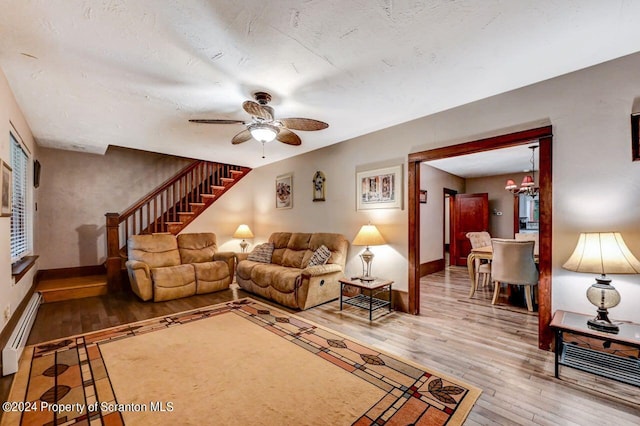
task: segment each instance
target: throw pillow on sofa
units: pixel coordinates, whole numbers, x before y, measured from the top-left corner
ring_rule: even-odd
[[[274,243],[264,243],[255,247],[253,251],[248,255],[247,259],[253,261],[264,263],[271,263],[271,260],[274,249]]]
[[[321,245],[318,249],[316,249],[314,253],[310,259],[307,266],[313,266],[322,265],[326,264],[331,256],[331,252],[325,245]]]

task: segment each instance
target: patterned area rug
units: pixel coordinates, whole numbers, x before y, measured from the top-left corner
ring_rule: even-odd
[[[2,425],[189,424],[277,424],[432,425],[461,425],[480,394],[479,390],[459,380],[442,375],[427,368],[372,348],[294,315],[246,298],[240,300],[32,346],[26,349],[12,387],[8,404],[3,406]]]

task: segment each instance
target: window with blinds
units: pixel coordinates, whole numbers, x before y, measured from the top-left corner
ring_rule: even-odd
[[[28,157],[21,145],[10,132],[11,144],[10,151],[11,161],[11,165],[13,173],[11,231],[11,261],[14,262],[29,254],[29,235],[27,203],[28,193]]]

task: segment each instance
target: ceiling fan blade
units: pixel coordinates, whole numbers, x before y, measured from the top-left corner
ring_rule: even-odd
[[[253,101],[245,101],[242,106],[244,110],[252,116],[261,118],[269,121],[273,120],[273,113],[269,107],[265,107]]]
[[[240,120],[218,119],[190,119],[189,122],[197,123],[210,124],[245,124],[245,122]]]
[[[305,118],[285,118],[277,120],[282,123],[284,127],[295,130],[312,131],[320,130],[328,128],[329,126],[327,123],[317,120]]]
[[[301,145],[301,141],[300,137],[293,132],[285,128],[281,128],[276,138],[277,140],[286,144],[293,145]]]
[[[245,129],[237,134],[232,138],[232,144],[239,144],[247,141],[253,138],[249,130]]]

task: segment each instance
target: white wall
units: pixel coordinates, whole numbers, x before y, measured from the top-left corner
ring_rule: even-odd
[[[421,166],[420,183],[420,189],[426,189],[428,192],[427,204],[420,204],[420,263],[424,263],[443,258],[443,245],[446,239],[444,233],[445,226],[444,217],[444,188],[454,190],[460,193],[465,193],[465,180],[459,177],[427,165],[423,163]]]
[[[405,164],[410,153],[549,124],[553,125],[553,308],[591,313],[596,311],[583,294],[592,281],[591,275],[562,271],[561,266],[572,252],[580,231],[620,230],[633,253],[640,258],[640,162],[631,162],[630,119],[634,99],[640,95],[640,53],[380,131],[255,170],[249,195],[254,201],[253,231],[259,239],[266,239],[271,232],[279,230],[341,232],[351,240],[361,225],[370,221],[378,226],[390,245],[375,248],[374,273],[396,280],[398,289],[407,289],[407,249],[408,239],[407,210],[355,212],[355,173],[358,168],[376,163]],[[622,303],[611,311],[612,318],[640,321],[640,276],[614,276],[614,283],[622,295]],[[290,210],[274,210],[274,182],[276,175],[294,172],[294,208]],[[311,178],[316,170],[323,170],[327,177],[327,202],[312,203]],[[358,249],[351,248],[347,274],[359,273]],[[256,144],[256,156],[261,154]]]
[[[10,217],[0,217],[0,274],[0,332],[8,322],[2,314],[8,305],[12,315],[33,284],[33,279],[37,269],[37,265],[30,270],[19,282],[14,282],[11,272],[10,237]],[[15,99],[2,70],[0,70],[0,158],[10,165],[10,139],[9,134],[12,129],[11,124],[14,126],[26,147],[31,151],[32,159],[37,155],[37,148],[29,127]],[[37,190],[34,190],[34,204],[37,200]],[[37,222],[37,216],[31,219]],[[32,237],[37,240],[37,233]],[[31,183],[31,175],[28,179]]]

